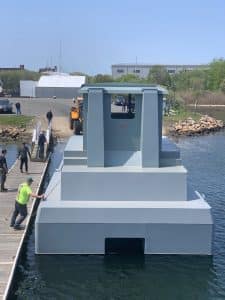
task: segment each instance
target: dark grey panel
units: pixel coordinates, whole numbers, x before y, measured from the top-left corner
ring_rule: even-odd
[[[55,87],[36,87],[35,90],[35,94],[37,98],[51,98],[54,96],[58,97],[56,98],[70,99],[74,98],[78,95],[79,91],[79,88]]]

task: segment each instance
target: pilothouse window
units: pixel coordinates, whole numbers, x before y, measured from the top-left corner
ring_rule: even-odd
[[[113,95],[113,97],[111,99],[111,118],[116,119],[133,119],[135,116],[135,96],[130,94],[126,95]]]

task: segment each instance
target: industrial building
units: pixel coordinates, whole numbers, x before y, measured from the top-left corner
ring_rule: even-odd
[[[68,74],[60,73],[55,73],[51,75],[44,75],[40,77],[39,81],[20,81],[20,96],[23,97],[51,98],[54,97],[67,99],[77,97],[79,89],[85,82],[85,76],[72,76]]]
[[[123,64],[118,64],[112,65],[112,77],[116,79],[122,76],[130,74],[138,76],[140,78],[147,78],[150,71],[156,64],[125,64],[121,63]],[[207,65],[159,65],[165,68],[169,74],[174,74],[178,73],[182,71],[191,71],[197,69],[207,68],[209,66]]]
[[[21,71],[25,70],[25,68],[24,64],[20,64],[22,65],[19,65],[19,67],[0,67],[0,71]]]

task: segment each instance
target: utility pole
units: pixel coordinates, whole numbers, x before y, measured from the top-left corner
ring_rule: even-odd
[[[60,39],[59,50],[59,72],[62,72],[62,42]]]

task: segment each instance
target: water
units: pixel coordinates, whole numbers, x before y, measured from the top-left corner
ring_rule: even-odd
[[[18,151],[18,149],[20,145],[10,144],[4,143],[6,144],[1,143],[0,146],[0,152],[3,149],[7,149],[7,154],[6,156],[8,168],[10,169],[15,161],[17,157]]]
[[[188,181],[193,187],[205,195],[212,208],[215,225],[213,250],[214,254],[213,258],[200,256],[185,256],[155,255],[140,257],[125,257],[93,255],[80,256],[76,255],[63,256],[49,255],[38,256],[34,254],[34,228],[32,227],[26,242],[22,260],[18,268],[16,280],[18,284],[16,288],[16,295],[13,299],[32,299],[36,300],[67,299],[115,300],[124,299],[134,300],[138,299],[169,300],[190,300],[225,299],[225,132],[220,132],[216,134],[199,137],[180,138],[177,142],[181,150],[183,162],[189,171]],[[48,176],[46,180],[46,185],[61,158],[64,144],[60,144],[56,148],[50,167]]]

